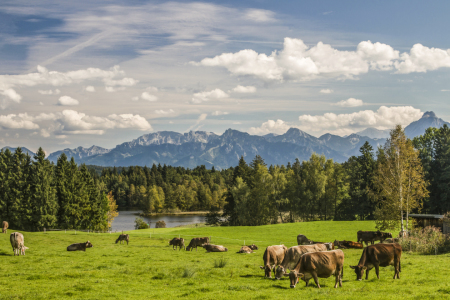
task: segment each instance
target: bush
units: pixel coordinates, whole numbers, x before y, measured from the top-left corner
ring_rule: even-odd
[[[400,240],[400,243],[404,251],[410,251],[417,252],[421,254],[435,254],[445,252],[450,250],[450,240],[445,236],[447,235],[442,234],[439,228],[432,226],[428,226],[422,229],[414,230],[410,232],[408,237]]]
[[[226,266],[227,262],[228,261],[224,258],[220,258],[222,259],[216,260],[214,262],[214,267],[217,268],[222,268]]]
[[[162,221],[157,221],[156,224],[156,228],[166,228],[166,224],[165,221],[161,220]]]
[[[135,229],[148,229],[149,227],[147,223],[141,218],[140,219],[139,217],[135,219]]]

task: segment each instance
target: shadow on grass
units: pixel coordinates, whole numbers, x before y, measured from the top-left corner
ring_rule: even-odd
[[[2,251],[0,251],[0,256],[14,256],[8,252]]]
[[[238,277],[247,278],[252,278],[263,277],[260,275],[256,275],[249,274],[245,275],[241,275]]]
[[[275,285],[272,287],[279,289],[281,289],[286,290],[291,288],[288,286]]]

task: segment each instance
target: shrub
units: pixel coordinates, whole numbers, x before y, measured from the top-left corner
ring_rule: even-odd
[[[193,277],[193,276],[196,272],[197,271],[193,269],[188,267],[185,267],[183,271],[182,277],[185,278],[189,278]]]
[[[436,252],[441,253],[450,250],[450,240],[445,236],[447,235],[442,234],[439,228],[432,226],[428,226],[422,229],[414,230],[410,231],[409,236],[400,240],[400,243],[404,251],[410,251],[417,252],[423,254],[436,254]]]
[[[227,259],[223,258],[218,259],[220,260],[215,260],[214,263],[214,267],[217,268],[221,268],[225,267],[227,263]]]
[[[147,223],[141,218],[140,219],[139,217],[135,219],[135,229],[148,229],[149,227]]]
[[[157,221],[156,224],[156,228],[166,228],[166,224],[165,221],[161,220],[162,221]]]

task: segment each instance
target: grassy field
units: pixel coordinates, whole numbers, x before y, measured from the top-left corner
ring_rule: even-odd
[[[314,240],[329,241],[336,239],[356,240],[356,230],[374,230],[374,222],[334,222],[330,221],[272,225],[256,227],[224,227],[174,228],[130,231],[130,242],[128,246],[113,243],[119,234],[93,234],[68,232],[34,233],[23,232],[26,246],[30,248],[24,256],[14,256],[9,240],[9,234],[14,230],[8,230],[8,235],[0,234],[0,299],[43,299],[60,298],[87,299],[173,299],[178,298],[195,299],[287,299],[295,297],[305,297],[309,299],[349,299],[450,298],[450,283],[448,279],[450,254],[431,256],[403,253],[401,279],[393,280],[393,267],[381,268],[379,281],[372,269],[369,280],[358,282],[355,275],[348,265],[356,265],[363,250],[344,250],[345,260],[343,288],[334,289],[334,277],[319,280],[323,289],[318,290],[313,282],[307,288],[302,281],[295,289],[290,289],[288,278],[280,280],[264,279],[264,273],[259,267],[262,263],[262,256],[266,246],[282,243],[289,247],[296,244],[296,236],[301,233]],[[167,240],[178,235],[188,240],[194,236],[212,236],[212,243],[226,246],[230,250],[225,253],[207,253],[200,247],[197,252],[173,251]],[[86,251],[66,252],[68,244],[90,240],[94,246]],[[236,254],[245,240],[246,244],[255,243],[261,248],[253,254]],[[227,262],[223,268],[213,267],[221,258]]]

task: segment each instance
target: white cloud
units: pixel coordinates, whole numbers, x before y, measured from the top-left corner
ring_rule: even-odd
[[[40,131],[40,135],[45,138],[49,137],[50,135],[50,133],[45,129],[41,129]]]
[[[374,127],[378,129],[392,129],[396,124],[407,125],[421,118],[423,114],[420,109],[417,109],[411,106],[403,106],[391,107],[381,106],[377,111],[367,110],[356,112],[349,114],[341,114],[327,113],[318,116],[304,115],[300,116],[298,121],[302,124],[298,127],[307,132],[325,133],[326,132],[337,134],[348,134],[353,132],[356,130],[364,129],[368,127]]]
[[[268,120],[268,121],[263,123],[260,127],[251,127],[248,132],[251,134],[258,135],[264,135],[270,133],[283,134],[291,127],[282,120],[278,119],[277,121],[272,120]]]
[[[256,91],[256,87],[252,86],[243,86],[239,85],[232,89],[233,92],[240,93],[255,93]]]
[[[105,91],[108,92],[114,92],[118,91],[125,90],[125,87],[119,87],[105,86]]]
[[[141,94],[141,98],[148,101],[153,102],[158,100],[158,97],[155,96],[148,93],[149,92],[144,92]]]
[[[373,44],[370,40],[368,41],[364,41],[359,43],[357,47],[357,53],[366,61],[370,63],[371,69],[378,70],[391,70],[394,64],[394,60],[399,59],[399,51],[394,50],[391,46],[377,42]]]
[[[188,128],[187,131],[190,131],[191,130],[198,125],[207,118],[207,114],[205,113],[203,114],[201,114],[193,125]]]
[[[424,46],[420,44],[415,44],[410,51],[410,53],[402,53],[400,58],[400,62],[396,62],[395,64],[398,73],[407,74],[405,73],[420,72],[426,72],[430,70],[435,70],[442,67],[450,67],[450,49],[445,50],[437,48],[429,48]]]
[[[128,87],[136,85],[139,81],[132,78],[123,78],[119,80],[115,80],[110,78],[106,78],[102,81],[108,86],[119,86]]]
[[[148,87],[145,89],[151,92],[158,92],[158,88],[157,87],[149,86],[151,87]]]
[[[7,97],[11,100],[17,103],[21,103],[20,102],[22,98],[21,95],[18,94],[14,89],[10,88],[9,88],[2,90],[0,85],[0,95],[2,95]]]
[[[361,106],[364,104],[362,100],[353,98],[350,98],[346,100],[342,100],[334,104],[331,105],[334,105],[344,107],[356,107]]]
[[[38,90],[38,94],[39,93],[43,95],[56,95],[60,94],[61,91],[58,89],[53,90],[49,89],[51,90]]]
[[[260,9],[248,9],[245,13],[245,14],[244,18],[255,22],[271,22],[275,21],[274,17],[274,13],[272,11]]]
[[[26,113],[22,114],[18,114],[0,115],[0,126],[5,129],[19,129],[34,130],[39,128],[39,125],[33,122],[32,117],[31,117]]]
[[[172,109],[170,109],[166,111],[162,110],[155,110],[156,115],[157,114],[164,115],[170,114],[176,112]]]
[[[200,103],[205,101],[209,101],[211,99],[218,99],[227,98],[230,96],[229,95],[220,89],[213,89],[215,90],[201,92],[193,94],[192,102],[196,103]]]
[[[330,94],[334,92],[332,89],[322,89],[321,88],[320,93],[326,94]]]
[[[95,87],[93,86],[87,86],[85,89],[85,91],[90,92],[95,92]]]
[[[216,116],[224,115],[228,115],[230,113],[226,112],[219,111],[215,111],[211,113],[211,115]]]
[[[79,101],[69,96],[61,96],[58,100],[58,105],[65,106],[74,106],[79,105]]]
[[[138,101],[139,99],[139,97],[137,96],[133,97],[130,99],[133,101]]]

